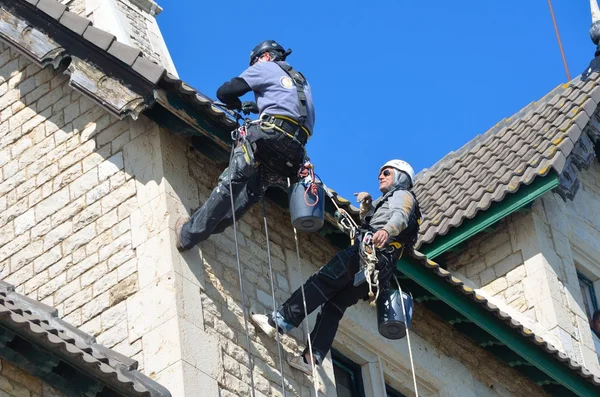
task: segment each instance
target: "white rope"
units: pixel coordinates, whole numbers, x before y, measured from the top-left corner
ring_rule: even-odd
[[[409,356],[411,368],[413,380],[415,392],[416,397],[418,397],[418,391],[417,384],[416,375],[414,367],[414,363],[412,353],[412,349],[410,340],[408,320],[406,314],[404,303],[404,298],[401,286],[395,274],[394,273],[394,277],[398,287],[400,294],[400,301],[404,318],[406,328],[407,344],[408,344]]]
[[[375,306],[379,295],[379,272],[376,268],[378,261],[375,244],[372,240],[372,233],[365,234],[360,244],[359,251],[361,271],[365,272],[365,277],[369,287],[369,300],[371,306]],[[330,190],[324,184],[323,186],[334,205],[342,217],[338,222],[343,228],[349,232],[351,243],[353,245],[357,231],[359,230],[359,226],[349,214],[337,204]],[[373,294],[373,288],[377,291]]]
[[[275,296],[274,279],[273,275],[271,255],[269,238],[268,231],[266,212],[266,207],[264,195],[266,193],[263,189],[262,202],[262,207],[264,223],[267,253],[272,297],[273,311],[275,312],[277,310],[277,306]],[[281,384],[283,396],[284,397],[286,396],[285,384],[285,380],[283,368],[282,351],[279,331],[278,330],[275,332],[278,349],[279,367],[281,378]]]
[[[242,302],[242,310],[243,314],[246,338],[246,342],[248,357],[248,365],[250,374],[251,392],[252,397],[255,397],[255,387],[253,373],[253,363],[251,351],[248,322],[246,310],[246,302],[243,284],[242,272],[240,260],[235,212],[235,207],[232,188],[232,182],[231,182],[233,174],[232,167],[232,163],[234,155],[235,145],[235,141],[232,145],[231,154],[229,164],[229,191],[230,195],[234,237],[236,256],[240,286],[240,291]]]
[[[308,315],[304,287],[302,283],[301,288],[304,312],[305,317],[304,318],[305,331],[307,335],[307,339],[311,370],[312,370],[313,386],[314,386],[315,396],[318,396],[318,389],[319,387],[315,362],[312,349],[312,344],[309,327],[308,326]],[[298,241],[297,231],[295,227],[293,227],[296,249],[297,257],[297,261],[300,272],[302,275],[302,266],[300,256],[299,239]],[[290,187],[290,180],[291,179],[287,178],[288,188]],[[301,358],[304,360],[304,357]]]
[[[376,254],[376,248],[372,238],[373,234],[369,232],[364,235],[363,241],[360,244],[359,255],[360,259],[361,271],[365,272],[365,277],[369,287],[369,300],[371,306],[375,306],[375,303],[379,296],[379,270],[375,269],[379,261]],[[376,293],[373,293],[373,288],[376,288]]]

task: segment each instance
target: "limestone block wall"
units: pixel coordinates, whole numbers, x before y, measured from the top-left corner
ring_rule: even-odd
[[[57,308],[62,318],[98,338],[98,342],[139,361],[141,371],[168,387],[174,397],[210,395],[249,396],[249,378],[240,292],[232,228],[182,255],[175,249],[173,225],[179,215],[188,213],[206,199],[224,165],[212,162],[192,148],[187,141],[145,119],[119,121],[70,88],[66,78],[49,69],[40,69],[11,49],[0,45],[0,248],[0,278],[16,286],[17,291]],[[421,395],[455,396],[542,395],[539,388],[491,357],[467,339],[461,338],[431,313],[417,305],[413,344]],[[406,341],[393,342],[380,337],[376,329],[375,311],[363,302],[347,311],[335,347],[362,366],[369,397],[383,395],[385,382],[408,394],[412,389]],[[319,234],[300,234],[301,262],[297,260],[288,214],[272,203],[266,203],[277,302],[281,302],[336,251]],[[271,309],[271,292],[261,211],[258,205],[239,222],[240,256],[249,310],[263,312]],[[276,344],[249,327],[258,396],[280,396]],[[310,379],[284,364],[288,395],[310,396],[312,385]],[[320,395],[335,396],[332,363],[328,359],[320,373]],[[303,347],[304,331],[300,329],[283,338],[284,353],[297,353]]]
[[[18,292],[57,308],[61,317],[97,337],[99,341],[143,363],[141,339],[128,339],[128,299],[138,291],[137,256],[132,244],[131,213],[139,207],[137,180],[127,168],[128,160],[125,147],[151,127],[143,122],[119,121],[70,88],[67,79],[50,69],[40,69],[13,50],[0,45],[0,237],[0,278],[16,286]]]
[[[546,339],[594,372],[600,375],[600,365],[595,351],[578,281],[577,270],[581,271],[594,280],[600,280],[600,219],[597,215],[600,210],[600,167],[596,160],[590,168],[580,173],[581,188],[572,202],[564,202],[556,193],[548,193],[536,202],[529,211],[512,215],[500,223],[493,232],[480,234],[467,243],[460,253],[449,255],[444,259],[450,270],[456,271],[458,275],[472,283],[495,302],[504,305],[507,311]]]
[[[0,360],[0,397],[68,397],[64,394],[56,390],[38,378],[32,376],[26,372],[6,361]]]
[[[491,296],[499,298],[521,313],[528,313],[530,309],[525,298],[523,281],[525,274],[523,255],[522,251],[518,245],[511,242],[511,231],[508,225],[523,216],[518,214],[502,222],[492,231],[480,234],[467,242],[461,249],[459,254],[450,254],[444,260],[449,270],[457,271],[475,285],[475,287],[480,288]]]

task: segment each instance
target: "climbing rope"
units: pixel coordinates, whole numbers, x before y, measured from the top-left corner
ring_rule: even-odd
[[[253,364],[250,341],[248,324],[248,320],[246,312],[246,299],[243,286],[242,270],[241,267],[238,242],[235,209],[232,186],[232,163],[234,155],[235,141],[232,144],[231,153],[229,163],[229,188],[233,225],[233,229],[234,239],[239,281],[240,285],[240,291],[242,302],[242,310],[243,314],[246,338],[246,344],[248,356],[248,366],[250,374],[251,392],[252,397],[255,397],[255,387],[253,373]]]
[[[359,229],[358,225],[350,215],[348,212],[341,208],[339,206],[336,201],[332,192],[328,187],[323,184],[323,188],[327,194],[330,198],[341,218],[337,220],[342,228],[349,233],[350,239],[350,244],[353,245],[355,239],[356,233]]]
[[[380,293],[379,284],[379,270],[376,269],[378,262],[375,245],[373,241],[373,234],[370,232],[366,232],[360,244],[359,252],[361,272],[364,272],[365,278],[369,286],[369,301],[371,306],[375,306]],[[359,229],[358,225],[350,215],[336,203],[335,199],[331,190],[324,186],[324,188],[337,210],[341,217],[338,221],[344,230],[348,231],[350,236],[351,244],[354,245],[355,236]],[[375,294],[373,291],[374,287],[376,290]]]
[[[375,244],[373,240],[373,235],[371,232],[367,232],[363,238],[359,248],[359,253],[361,269],[364,273],[369,287],[369,293],[368,293],[370,305],[375,306],[380,291],[379,284],[379,272],[376,268],[378,261]],[[376,293],[372,292],[375,287]]]
[[[262,209],[264,222],[266,243],[269,271],[272,296],[273,311],[277,310],[277,306],[275,296],[274,279],[273,275],[271,255],[269,238],[268,231],[266,212],[266,207],[264,194],[265,192],[263,189],[262,202]],[[279,332],[275,332],[278,349],[279,367],[281,378],[281,384],[283,396],[284,397],[286,396],[285,383],[285,378],[283,368],[282,351]]]
[[[404,297],[402,289],[398,280],[394,273],[394,278],[398,287],[400,294],[401,305],[406,327],[407,345],[408,343],[409,357],[414,387],[416,397],[418,397],[418,391],[417,384],[416,375],[414,367],[414,362],[412,354],[412,349],[410,339],[408,319],[407,319],[405,306],[404,303]]]
[[[306,181],[306,188],[304,194],[304,198],[305,204],[309,207],[313,207],[317,205],[319,201],[318,188],[319,188],[316,182],[314,170],[314,167],[308,160],[303,166],[298,175],[301,178]],[[311,205],[307,199],[309,191],[315,199],[315,202]]]
[[[560,52],[567,77],[567,81],[571,81],[571,78],[566,58],[561,39],[559,31],[554,12],[551,0],[547,0],[555,32]]]
[[[308,349],[310,359],[311,363],[313,386],[314,386],[315,396],[319,396],[318,389],[318,381],[316,369],[315,361],[312,349],[312,343],[307,321],[304,322],[304,326],[307,337]],[[299,242],[296,228],[293,227],[295,242],[298,266],[301,274],[302,274],[302,266],[300,257],[300,253]],[[304,314],[305,320],[307,319],[308,315],[305,293],[304,288],[304,283],[301,286],[301,291],[303,303]],[[289,177],[287,178],[288,188],[291,186]]]

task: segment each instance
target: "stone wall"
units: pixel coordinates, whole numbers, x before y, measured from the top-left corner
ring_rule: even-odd
[[[523,283],[526,275],[522,250],[517,241],[518,237],[516,235],[518,227],[513,227],[521,222],[523,218],[528,219],[526,214],[513,214],[489,230],[472,238],[462,245],[457,253],[446,255],[441,260],[449,270],[454,271],[463,279],[473,284],[474,288],[479,288],[490,296],[500,300],[518,312],[535,320],[532,306],[528,304],[524,291],[525,287]]]
[[[0,397],[68,397],[64,394],[56,390],[41,380],[32,376],[28,373],[8,362],[0,359]]]
[[[232,228],[182,255],[174,248],[174,223],[178,217],[206,200],[224,165],[214,163],[193,149],[187,141],[141,117],[138,121],[117,120],[68,87],[66,78],[49,69],[40,69],[5,46],[0,46],[0,278],[16,286],[19,292],[58,308],[61,317],[97,337],[99,342],[139,361],[141,371],[169,388],[174,397],[206,395],[249,396],[249,384],[244,325]],[[540,389],[459,335],[432,314],[417,305],[413,346],[421,395],[542,395]],[[386,340],[378,336],[374,310],[364,302],[348,310],[334,347],[361,364],[369,387],[367,397],[383,395],[384,381],[408,394],[412,388],[406,343]],[[267,211],[277,302],[282,301],[336,251],[318,234],[300,234],[301,264],[298,263],[288,214],[269,201]],[[240,256],[249,310],[263,312],[271,309],[271,292],[260,206],[254,207],[239,223]],[[280,395],[276,344],[249,326],[257,396]],[[312,380],[284,364],[288,395],[310,396]],[[321,395],[335,396],[332,362],[327,359],[319,377]],[[297,353],[301,350],[305,332],[300,328],[282,339],[285,354]]]
[[[141,341],[127,339],[127,320],[126,299],[138,290],[136,253],[132,245],[130,214],[138,207],[136,180],[124,168],[124,148],[128,142],[145,132],[144,122],[119,121],[70,88],[66,77],[57,74],[51,69],[40,69],[12,50],[1,45],[0,60],[0,227],[0,278],[16,286],[17,291],[56,308],[67,321],[98,337],[98,341],[136,358],[141,349]]]
[[[591,277],[600,278],[600,219],[597,215],[600,210],[600,165],[595,160],[590,169],[580,172],[581,187],[573,201],[564,202],[556,193],[548,193],[534,203],[530,210],[510,216],[498,224],[492,232],[482,233],[469,241],[458,253],[446,256],[443,260],[448,267],[495,302],[504,306],[509,313],[547,340],[595,373],[600,375],[600,366],[591,336],[588,320],[583,308],[583,302],[576,271],[581,269],[581,263],[576,264],[575,256],[590,258],[586,270]]]

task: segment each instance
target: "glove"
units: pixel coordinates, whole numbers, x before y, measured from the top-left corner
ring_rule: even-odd
[[[246,115],[250,114],[251,113],[257,114],[259,111],[258,107],[256,103],[251,101],[244,101],[246,102],[242,102],[241,107],[242,112]]]
[[[371,203],[372,199],[371,195],[367,192],[362,192],[358,193],[354,193],[354,197],[355,195],[357,197],[356,201],[359,203],[363,203],[367,204],[367,205]]]
[[[240,111],[242,105],[240,100],[238,99],[235,100],[235,101],[227,103],[225,103],[225,107],[226,107],[231,110]]]

